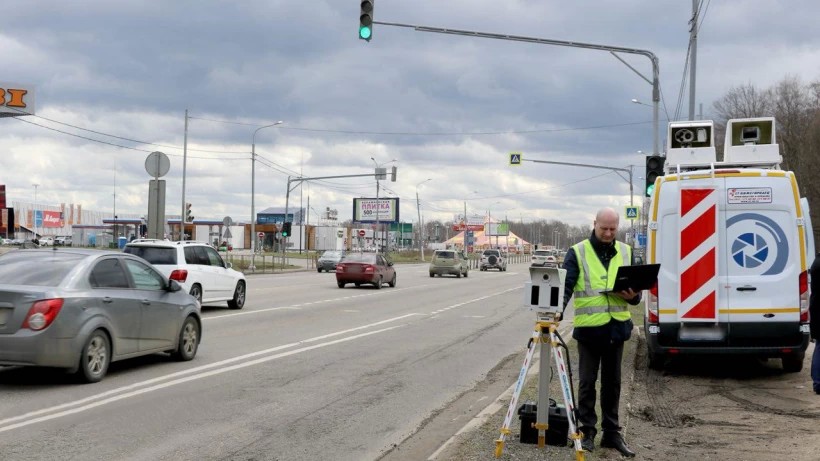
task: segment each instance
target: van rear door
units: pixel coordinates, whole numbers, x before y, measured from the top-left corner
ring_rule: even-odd
[[[799,282],[804,242],[799,235],[803,230],[797,226],[799,202],[796,187],[785,173],[778,175],[756,175],[738,174],[726,178],[725,201],[725,226],[721,258],[725,261],[726,275],[724,287],[730,324],[730,341],[736,345],[750,345],[764,337],[775,337],[789,334],[777,326],[787,323],[797,330],[800,316]]]

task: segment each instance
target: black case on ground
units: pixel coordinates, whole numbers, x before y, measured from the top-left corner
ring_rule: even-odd
[[[548,411],[548,428],[546,432],[546,444],[556,446],[567,446],[569,426],[566,408],[562,405],[558,405],[553,399],[550,399]],[[518,413],[521,424],[520,439],[520,443],[537,444],[538,440],[538,430],[532,426],[536,423],[537,417],[537,404],[532,401],[527,401],[518,408]]]

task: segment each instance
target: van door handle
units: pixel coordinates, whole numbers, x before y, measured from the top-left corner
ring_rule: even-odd
[[[141,304],[145,305],[149,305],[152,303],[147,299],[142,299],[141,302]]]
[[[110,297],[103,297],[102,300],[103,303],[112,303],[113,301],[114,300]]]
[[[738,286],[737,291],[756,291],[756,287],[748,286],[744,286],[743,287],[739,287]]]

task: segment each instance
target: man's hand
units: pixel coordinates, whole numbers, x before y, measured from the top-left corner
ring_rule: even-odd
[[[615,294],[623,299],[628,301],[633,299],[639,294],[630,288],[627,289],[616,293]]]

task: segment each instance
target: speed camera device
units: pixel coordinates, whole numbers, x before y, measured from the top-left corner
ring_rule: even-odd
[[[524,304],[530,310],[542,313],[560,314],[563,310],[564,286],[567,270],[555,267],[540,267],[532,266],[529,268],[530,276],[530,281],[525,282],[525,288],[524,293],[525,297]]]

